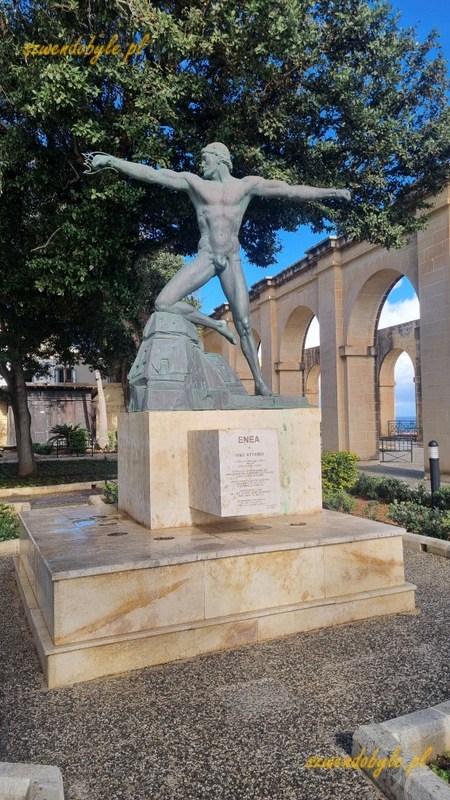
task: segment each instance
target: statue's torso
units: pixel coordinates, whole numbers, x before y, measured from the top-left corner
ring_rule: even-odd
[[[249,189],[249,182],[245,179],[240,180],[232,178],[223,183],[205,180],[195,175],[191,175],[189,195],[195,208],[201,237],[200,247],[210,247],[214,255],[226,255],[239,249],[238,236],[244,214],[250,200]]]

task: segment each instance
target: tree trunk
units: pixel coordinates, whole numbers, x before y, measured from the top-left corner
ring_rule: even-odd
[[[21,365],[12,363],[7,376],[5,375],[10,393],[11,401],[11,405],[13,410],[16,438],[18,462],[18,476],[23,477],[33,476],[37,474],[37,467],[34,454],[32,447],[31,430],[31,417],[28,406],[27,399],[27,391],[24,373]]]
[[[106,449],[108,445],[107,416],[106,404],[102,381],[99,370],[95,370],[95,377],[98,395],[97,394],[98,402],[98,428],[96,434],[97,442],[101,449]]]

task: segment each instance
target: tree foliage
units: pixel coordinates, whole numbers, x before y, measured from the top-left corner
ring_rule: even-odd
[[[317,232],[332,224],[337,231],[390,246],[398,244],[421,223],[413,213],[428,194],[438,191],[448,174],[450,120],[445,101],[446,70],[435,32],[420,44],[414,29],[403,30],[385,0],[220,0],[168,0],[150,3],[146,0],[3,0],[0,12],[0,58],[4,67],[0,81],[0,248],[2,263],[0,306],[0,371],[9,381],[10,392],[17,391],[9,371],[34,369],[41,345],[68,354],[74,341],[99,365],[109,359],[107,343],[130,349],[142,312],[142,288],[149,276],[156,276],[147,297],[156,291],[159,278],[170,275],[175,262],[161,258],[161,251],[182,256],[196,251],[198,232],[193,210],[184,196],[155,186],[141,187],[109,171],[93,178],[83,175],[82,151],[102,149],[117,156],[180,170],[195,170],[200,150],[209,141],[222,140],[233,152],[235,176],[254,173],[298,183],[351,188],[354,197],[350,208],[333,202],[296,205],[281,201],[253,200],[244,221],[241,243],[251,261],[264,267],[274,262],[278,228],[291,230],[308,221]],[[136,55],[51,55],[47,49],[54,44],[105,46],[112,38],[123,54],[147,34],[147,44]],[[33,43],[43,48],[42,55],[33,55]]]

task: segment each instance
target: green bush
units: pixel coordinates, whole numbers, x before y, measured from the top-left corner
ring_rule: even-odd
[[[377,490],[378,498],[386,503],[392,503],[395,501],[410,501],[411,490],[404,481],[394,478],[383,477],[378,481]]]
[[[326,451],[322,453],[321,461],[322,465],[322,484],[324,494],[332,490],[344,490],[352,487],[356,480],[358,475],[356,464],[357,460],[357,455],[348,451],[334,452],[328,452]]]
[[[76,429],[71,432],[69,436],[68,443],[68,447],[69,451],[77,453],[84,453],[86,452],[88,432],[86,428],[76,427]]]
[[[362,472],[358,476],[355,482],[351,488],[351,493],[363,499],[372,500],[376,500],[379,498],[378,491],[378,486],[380,479],[368,475]]]
[[[393,521],[402,526],[409,532],[441,539],[448,540],[450,536],[450,516],[448,512],[433,508],[428,508],[417,503],[411,502],[395,502],[390,505],[387,516]]]
[[[446,485],[447,486],[441,486],[433,495],[433,499],[436,507],[442,510],[450,510],[450,486]]]
[[[117,451],[117,431],[108,431],[108,449],[111,451]]]
[[[53,435],[49,438],[48,443],[59,441],[63,441],[68,451],[80,453],[84,453],[86,450],[88,432],[86,428],[81,427],[79,423],[75,425],[65,423],[56,425],[49,431]]]
[[[19,522],[16,514],[10,506],[0,503],[0,541],[4,541],[19,538]]]
[[[369,519],[376,520],[380,511],[380,507],[379,503],[375,500],[369,500],[369,501],[366,507],[363,511],[363,515]]]
[[[41,455],[50,455],[53,451],[53,445],[48,443],[47,444],[43,443],[33,443],[32,448],[34,453]]]
[[[118,484],[115,482],[109,481],[103,485],[103,493],[105,497],[105,502],[112,504],[118,504]]]
[[[422,482],[415,489],[411,488],[403,481],[395,478],[370,476],[365,473],[360,473],[355,483],[351,488],[351,493],[364,499],[371,500],[379,500],[389,504],[395,501],[400,502],[413,502],[425,506],[429,506],[431,501],[431,496]]]
[[[441,755],[437,756],[433,762],[428,764],[428,767],[439,777],[448,784],[450,784],[450,751],[448,751]]]
[[[431,506],[431,496],[430,492],[426,488],[424,483],[422,480],[415,489],[411,488],[409,494],[409,500],[413,502],[419,503],[420,505],[427,506]]]
[[[356,504],[355,500],[343,489],[334,489],[324,492],[323,497],[323,504],[324,508],[331,510],[349,513],[355,508]]]

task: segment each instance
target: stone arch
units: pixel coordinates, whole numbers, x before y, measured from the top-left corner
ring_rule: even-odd
[[[389,363],[384,361],[391,352],[396,352],[395,366],[398,356],[402,353],[407,354],[412,362],[414,373],[417,437],[422,440],[422,397],[421,374],[420,341],[420,319],[411,321],[377,330],[377,364],[379,399],[379,428],[381,435],[386,435],[386,420],[395,418],[387,415],[395,408],[394,388],[394,373],[390,374],[387,370]]]
[[[276,366],[278,374],[279,391],[281,395],[299,396],[303,395],[302,377],[301,370],[304,352],[304,345],[308,329],[316,313],[307,306],[298,306],[292,310],[287,319],[280,339],[279,360]]]
[[[379,396],[377,384],[376,351],[376,338],[377,324],[385,299],[402,274],[392,269],[381,268],[373,273],[360,287],[358,293],[353,295],[353,300],[348,317],[345,334],[345,344],[338,349],[344,365],[344,385],[349,449],[358,453],[361,459],[378,459],[379,421]]]
[[[407,348],[395,347],[387,353],[381,364],[379,372],[379,428],[381,436],[387,436],[391,434],[388,423],[396,419],[395,376],[395,368],[399,357],[404,353],[408,356],[410,360],[415,374],[415,367],[414,352],[412,355]],[[416,418],[419,422],[419,415],[417,409],[418,404],[416,375],[415,377],[415,390]]]
[[[391,269],[380,269],[363,283],[351,300],[346,329],[346,345],[355,347],[374,346],[378,320],[385,301],[391,290],[403,275],[395,270]]]
[[[320,387],[319,383],[320,375],[320,368],[319,364],[314,364],[308,372],[305,379],[305,394],[306,398],[311,405],[318,406],[319,402]]]
[[[379,398],[379,430],[381,436],[389,436],[389,431],[388,422],[395,419],[395,366],[399,357],[403,351],[399,348],[394,348],[388,352],[384,358],[380,368],[378,384]]]

